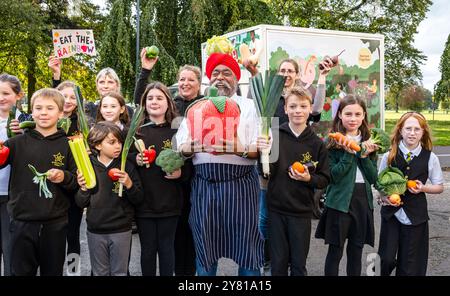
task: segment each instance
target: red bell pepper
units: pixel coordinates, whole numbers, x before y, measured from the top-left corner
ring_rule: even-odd
[[[6,161],[8,158],[10,150],[8,147],[0,144],[0,165],[3,165]]]

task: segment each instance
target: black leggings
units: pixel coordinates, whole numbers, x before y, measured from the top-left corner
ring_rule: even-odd
[[[157,268],[156,257],[158,254],[159,270],[161,276],[173,276],[174,271],[175,259],[174,243],[177,224],[178,220],[178,216],[171,216],[173,217],[153,218],[136,218],[141,245],[141,267],[143,276],[155,276]]]
[[[348,241],[346,250],[347,254],[347,266],[346,268],[348,276],[360,276],[361,274],[362,263],[361,262],[362,256],[362,252],[363,248],[355,245]],[[341,259],[343,255],[344,246],[340,247],[336,245],[330,244],[329,247],[325,263],[325,276],[338,276],[339,270],[339,264]]]

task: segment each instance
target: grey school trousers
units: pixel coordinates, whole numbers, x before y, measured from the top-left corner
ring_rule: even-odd
[[[126,276],[128,268],[128,260],[130,253],[132,231],[108,234],[97,234],[87,231],[88,246],[90,255],[91,269],[94,276]]]

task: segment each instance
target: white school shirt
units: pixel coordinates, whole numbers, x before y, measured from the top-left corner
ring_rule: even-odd
[[[442,170],[440,166],[439,160],[435,153],[431,152],[428,164],[428,178],[433,185],[442,184],[444,183],[444,180]],[[408,152],[411,152],[413,158],[419,155],[422,149],[421,143],[414,149],[409,151],[405,144],[400,140],[399,148],[403,155],[406,161]],[[400,223],[406,225],[410,225],[412,224],[410,220],[407,216],[405,211],[401,208],[394,214]],[[388,159],[389,152],[386,152],[383,156],[380,164],[379,171],[380,172],[386,168]]]
[[[255,145],[257,141],[260,120],[257,113],[253,100],[239,96],[235,94],[231,97],[240,107],[240,118],[237,132],[240,142],[247,147],[250,145]],[[255,159],[244,158],[240,156],[232,154],[214,155],[210,153],[199,152],[194,154],[193,163],[195,165],[206,163],[222,163],[238,165],[254,165],[257,163]],[[176,137],[177,150],[180,150],[180,146],[188,141],[190,134],[187,124],[187,118],[184,118],[176,134],[175,139]]]
[[[8,195],[9,187],[10,168],[11,168],[9,164],[8,166],[7,166],[0,170],[0,195],[4,196]],[[8,139],[7,135],[6,124],[7,126],[8,116],[7,118],[1,119],[0,120],[0,140],[4,142]],[[18,119],[20,115],[21,114],[19,110],[16,110],[16,119]]]

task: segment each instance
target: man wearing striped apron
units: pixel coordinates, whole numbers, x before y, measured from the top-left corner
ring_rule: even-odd
[[[237,128],[237,136],[234,141],[224,141],[223,145],[206,147],[198,143],[197,139],[192,139],[185,118],[181,125],[176,136],[177,147],[186,156],[193,155],[193,163],[195,167],[195,172],[192,182],[191,202],[192,206],[189,220],[192,230],[195,244],[198,275],[215,275],[217,270],[217,262],[222,257],[230,258],[239,265],[239,275],[248,275],[255,276],[260,275],[259,269],[263,264],[263,239],[258,229],[259,191],[259,183],[256,168],[256,160],[258,156],[256,146],[259,119],[253,101],[236,95],[237,88],[240,77],[240,68],[236,61],[228,54],[214,53],[207,59],[206,72],[211,84],[219,90],[219,95],[231,98],[239,105],[240,111],[239,124]],[[226,151],[221,153],[207,153],[212,147],[214,151]]]

